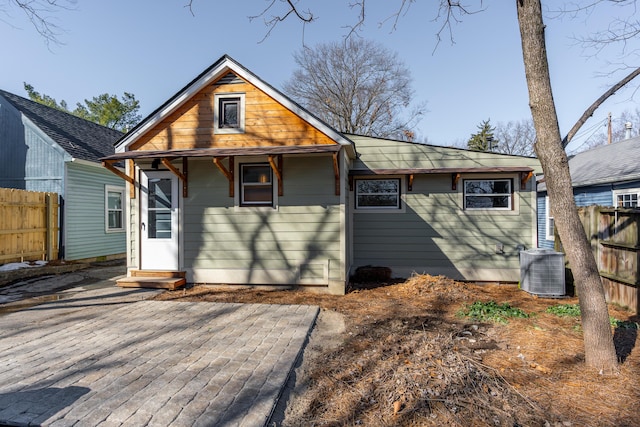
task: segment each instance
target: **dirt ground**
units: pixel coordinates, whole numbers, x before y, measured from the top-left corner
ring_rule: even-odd
[[[547,307],[560,304],[577,304],[577,298],[556,299],[538,298],[509,285],[479,285],[457,282],[441,277],[419,275],[401,283],[372,285],[351,291],[345,296],[318,295],[309,292],[201,286],[161,294],[158,298],[203,301],[319,305],[322,310],[301,362],[283,399],[286,406],[273,424],[288,426],[572,426],[640,426],[640,350],[636,325],[611,328],[621,364],[621,374],[607,377],[585,368],[582,335],[579,318],[558,316],[546,312]],[[506,324],[481,322],[459,315],[459,311],[476,301],[506,303],[525,311],[531,317],[510,319]],[[610,315],[621,321],[640,322],[639,317],[620,307],[609,306]]]

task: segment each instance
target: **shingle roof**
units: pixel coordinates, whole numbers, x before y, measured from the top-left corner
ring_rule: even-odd
[[[120,132],[97,124],[56,109],[37,103],[5,91],[0,90],[0,94],[9,101],[12,105],[29,119],[74,158],[95,162],[99,162],[99,159],[114,153],[113,144],[124,134]]]
[[[640,137],[635,137],[599,147],[577,154],[569,159],[569,165],[573,187],[590,185],[626,181],[640,179]]]
[[[569,165],[573,188],[580,187],[629,181],[640,179],[640,165],[638,161],[640,157],[640,137],[632,138],[601,146],[579,153],[569,158]],[[546,191],[546,183],[539,182],[537,191]]]

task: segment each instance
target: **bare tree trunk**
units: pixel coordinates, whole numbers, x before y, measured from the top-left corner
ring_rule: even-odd
[[[540,0],[516,0],[523,53],[531,110],[537,135],[536,152],[542,165],[555,222],[575,279],[579,297],[584,337],[586,365],[599,370],[604,373],[614,373],[619,372],[603,287],[587,237],[578,215],[573,195],[567,157],[563,147],[551,88],[549,70],[546,54],[544,30]]]

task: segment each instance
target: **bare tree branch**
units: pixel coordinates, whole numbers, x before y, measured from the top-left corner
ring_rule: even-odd
[[[5,0],[4,4],[8,5],[6,9],[0,9],[0,13],[10,17],[9,7],[14,6],[21,10],[38,33],[43,37],[47,45],[51,43],[58,44],[62,44],[59,37],[64,31],[54,22],[54,18],[51,16],[60,10],[71,10],[75,9],[76,0]],[[10,25],[14,26],[5,20],[0,19]]]
[[[285,21],[290,16],[294,16],[303,23],[303,30],[305,25],[312,22],[316,19],[310,10],[304,11],[300,11],[297,6],[293,2],[293,0],[272,0],[260,14],[248,17],[251,22],[256,19],[262,17],[265,25],[268,29],[266,35],[259,41],[262,42],[267,39],[280,22]],[[287,7],[283,13],[273,15],[268,18],[264,16],[273,8],[276,3],[283,3],[287,5]]]
[[[563,139],[562,142],[562,147],[565,148],[578,131],[591,116],[592,116],[596,109],[610,97],[640,74],[640,68],[638,68],[614,85],[595,101],[582,115]]]

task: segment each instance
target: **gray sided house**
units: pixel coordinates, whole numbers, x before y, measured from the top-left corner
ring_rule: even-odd
[[[0,187],[59,193],[61,203],[60,222],[60,255],[64,260],[75,260],[114,256],[124,254],[125,250],[124,213],[123,209],[125,185],[123,180],[102,167],[99,159],[114,152],[113,145],[122,133],[99,125],[7,92],[0,90]]]
[[[575,202],[577,206],[585,206],[596,205],[608,207],[636,208],[640,206],[640,166],[638,162],[640,158],[640,137],[634,137],[582,152],[569,158],[569,165]],[[554,234],[553,217],[550,212],[549,201],[545,182],[541,180],[538,184],[538,246],[542,248],[554,248]]]
[[[228,56],[223,56],[116,143],[116,153],[103,159],[106,166],[124,160],[127,172],[114,171],[128,181],[127,257],[129,278],[120,282],[123,287],[149,284],[149,276],[160,278],[174,274],[193,283],[275,285],[301,285],[322,292],[343,294],[356,268],[369,265],[390,268],[395,277],[419,273],[444,274],[456,279],[487,281],[517,281],[519,277],[519,249],[532,247],[536,244],[535,175],[541,169],[535,159],[342,134],[328,126]]]

